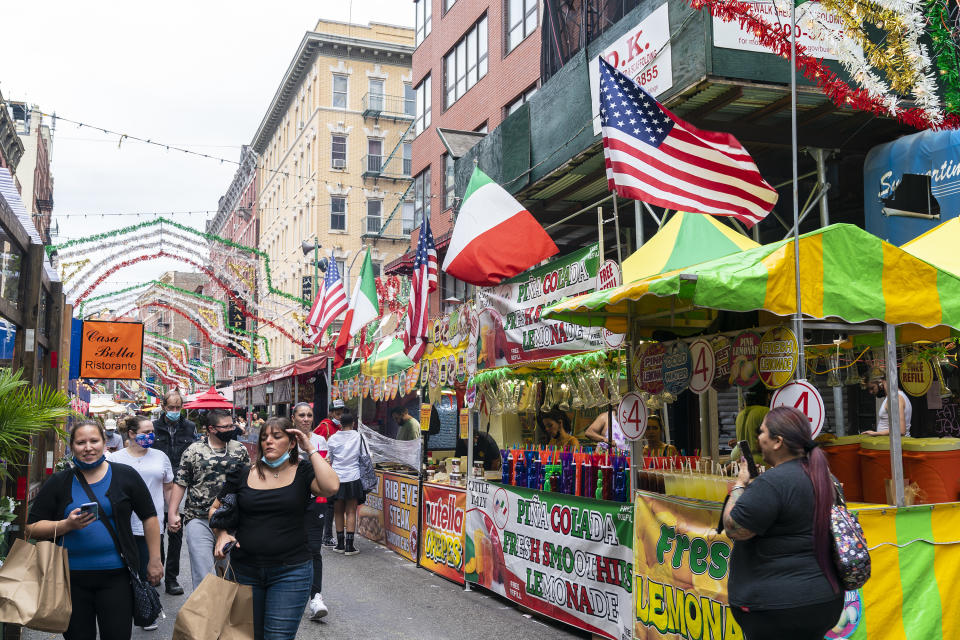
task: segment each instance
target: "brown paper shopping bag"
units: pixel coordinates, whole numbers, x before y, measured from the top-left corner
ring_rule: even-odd
[[[252,588],[227,580],[209,573],[181,607],[176,618],[172,640],[254,640]]]
[[[69,565],[66,550],[52,542],[43,541],[32,544],[21,539],[16,539],[4,564],[0,569],[0,622],[18,624],[33,629],[55,633],[63,633],[68,627],[72,611],[72,603],[69,576]]]

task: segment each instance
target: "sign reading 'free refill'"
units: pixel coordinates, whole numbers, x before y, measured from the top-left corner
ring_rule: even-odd
[[[143,354],[143,336],[144,328],[142,323],[127,322],[83,321],[81,348],[80,377],[87,378],[116,379],[139,379],[141,375]]]

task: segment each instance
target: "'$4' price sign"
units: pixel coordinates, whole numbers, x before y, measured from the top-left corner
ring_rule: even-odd
[[[692,367],[691,377],[689,383],[689,389],[700,395],[709,389],[715,376],[715,358],[712,346],[707,340],[700,338],[691,343],[689,348]]]
[[[645,432],[647,424],[648,412],[646,406],[638,393],[631,392],[624,395],[617,409],[617,419],[626,439],[631,441],[640,439]]]

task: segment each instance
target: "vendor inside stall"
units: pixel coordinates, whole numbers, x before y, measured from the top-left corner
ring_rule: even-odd
[[[420,436],[420,423],[409,414],[408,410],[405,406],[401,405],[392,409],[391,414],[398,427],[396,440],[417,440]]]
[[[883,400],[878,413],[876,429],[862,432],[862,434],[870,436],[889,435],[890,422],[889,413],[889,399],[886,388],[885,371],[876,368],[871,374],[867,382],[867,389],[870,394]],[[898,389],[900,426],[901,435],[907,437],[911,436],[912,405],[908,397],[902,389]]]
[[[486,431],[481,431],[478,426],[474,426],[473,431],[474,448],[473,451],[474,460],[483,462],[485,471],[494,471],[500,469],[501,463],[500,447],[492,436]],[[455,457],[461,457],[467,455],[467,441],[464,439],[458,439],[455,452]]]
[[[587,428],[584,435],[602,449],[607,446],[608,438],[612,441],[615,449],[623,451],[628,450],[628,443],[621,427],[617,420],[615,415],[611,412],[612,418],[612,432],[609,428],[608,412],[601,412],[591,424]]]
[[[572,431],[570,419],[567,413],[557,408],[554,408],[547,412],[538,414],[539,438],[546,440],[545,444],[548,446],[562,448],[579,446],[579,440],[570,432]]]
[[[680,455],[677,448],[671,444],[663,442],[662,437],[662,426],[659,416],[655,415],[649,415],[644,436],[647,440],[647,444],[644,448],[643,456],[648,457],[667,457]]]

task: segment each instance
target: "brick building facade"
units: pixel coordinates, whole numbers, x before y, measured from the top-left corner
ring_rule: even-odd
[[[423,214],[429,214],[441,264],[453,227],[455,199],[454,192],[453,159],[436,129],[484,133],[497,127],[512,108],[526,101],[537,89],[540,75],[540,8],[537,0],[415,0],[417,47],[413,55],[413,80],[417,95],[417,117],[413,153],[415,228],[411,236],[410,251],[387,267],[388,272],[399,273],[410,272]],[[468,293],[464,284],[441,272],[438,291],[430,306],[434,313],[442,311],[440,301],[452,297],[462,300]]]

